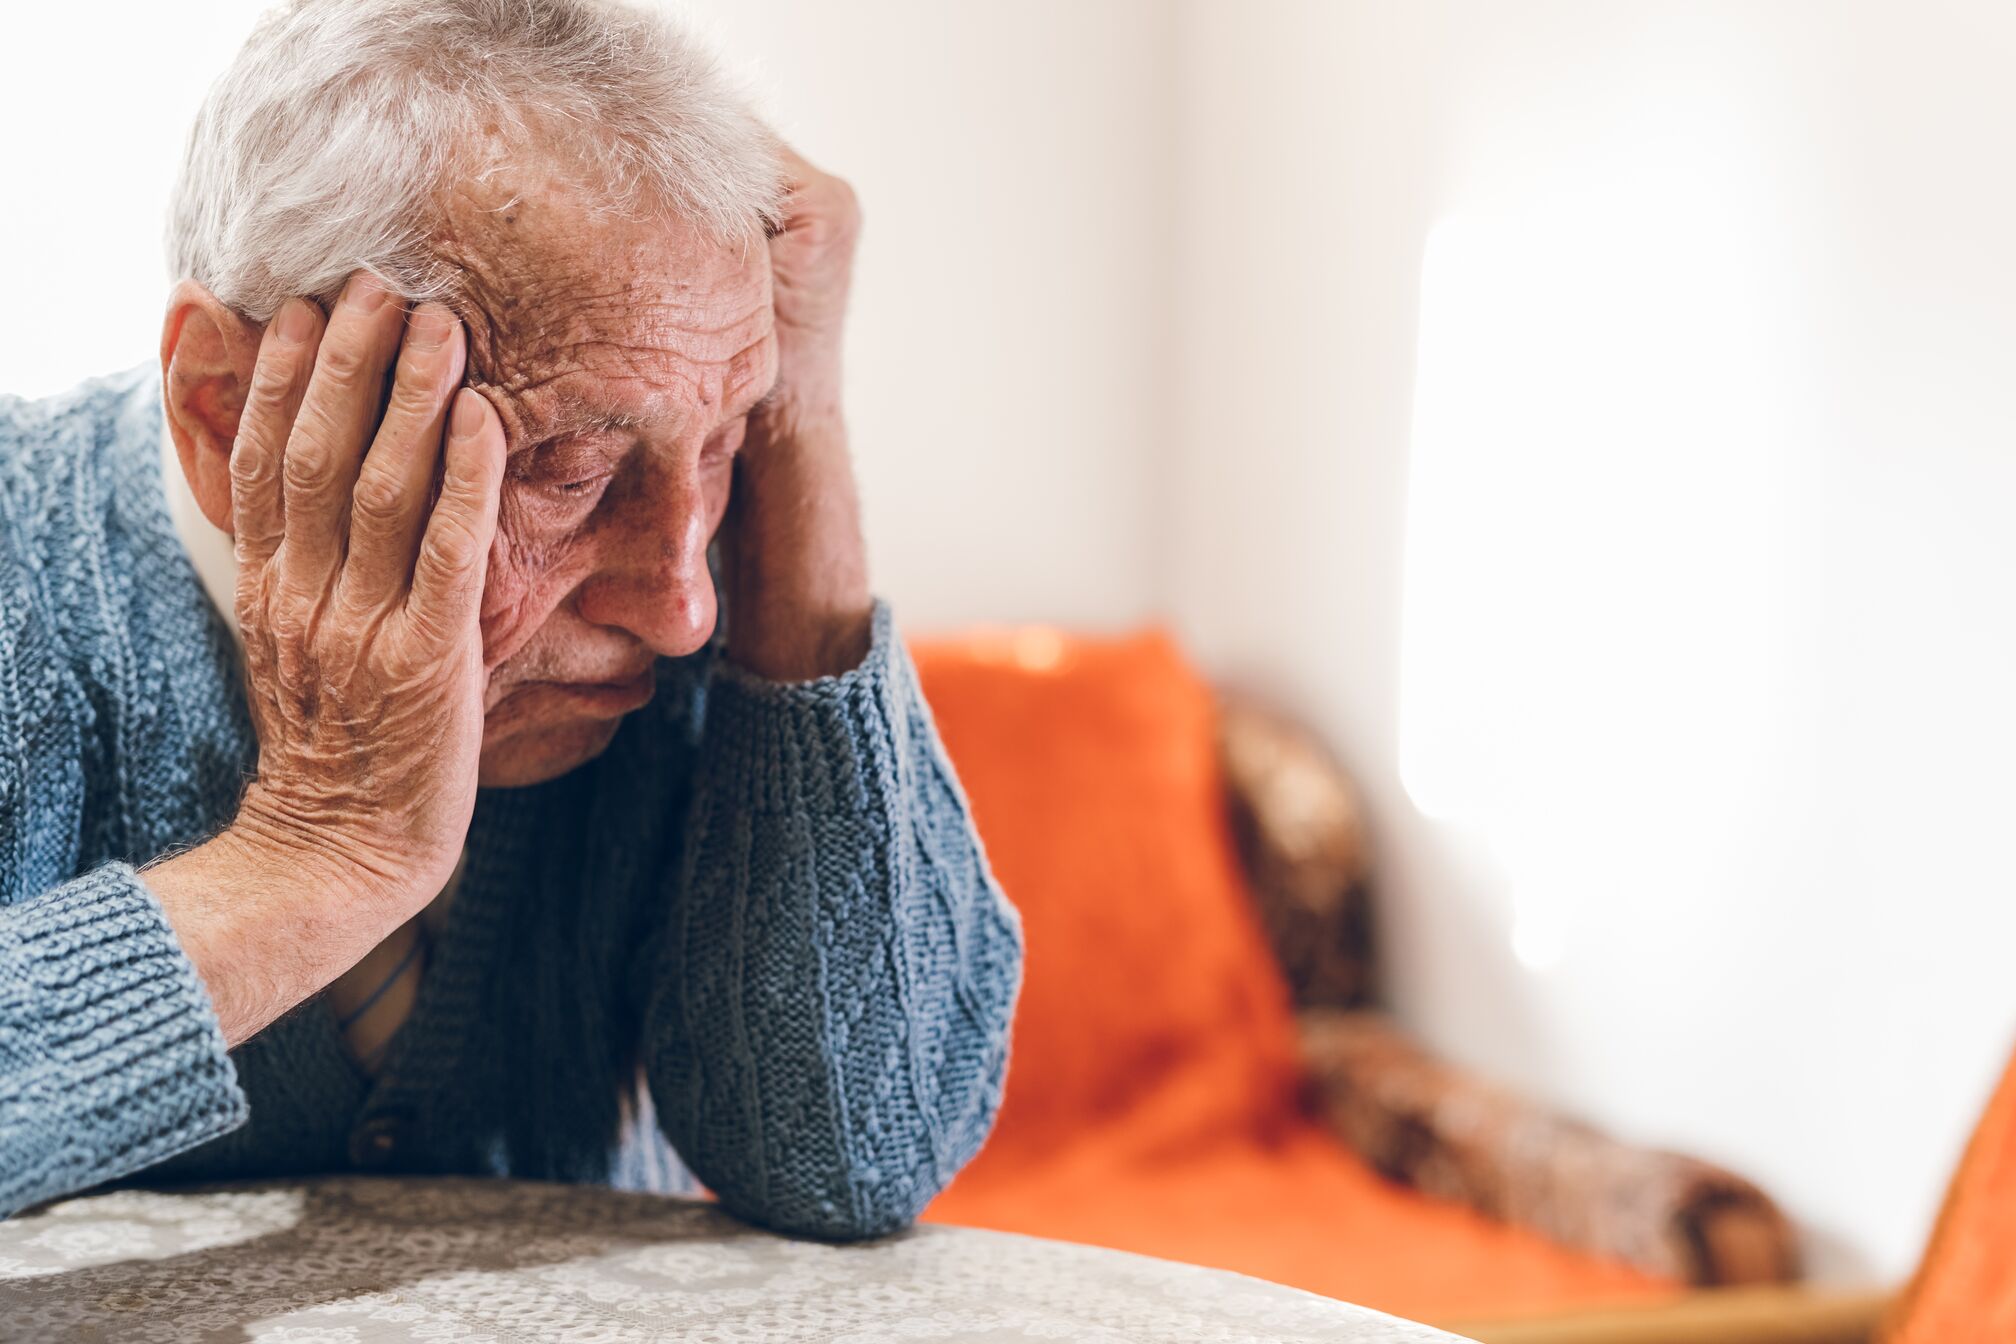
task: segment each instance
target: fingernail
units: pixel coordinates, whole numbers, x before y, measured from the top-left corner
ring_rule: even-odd
[[[312,332],[312,320],[306,304],[298,299],[290,299],[282,305],[275,319],[275,326],[278,337],[285,342],[297,344],[306,340]]]
[[[358,272],[348,282],[345,288],[343,302],[354,310],[366,313],[377,310],[389,297],[389,291],[376,277],[368,272]]]
[[[406,341],[408,346],[418,351],[430,351],[438,348],[447,342],[453,329],[454,320],[450,314],[435,308],[426,308],[415,312]]]
[[[471,438],[476,434],[482,423],[481,396],[470,389],[464,388],[457,392],[451,419],[451,434],[458,438]]]

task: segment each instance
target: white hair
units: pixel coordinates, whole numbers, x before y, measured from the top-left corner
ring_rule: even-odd
[[[293,0],[265,14],[199,110],[171,202],[167,241],[171,279],[194,278],[235,311],[265,322],[290,294],[332,297],[352,270],[368,269],[410,299],[444,297],[454,290],[457,275],[426,246],[444,186],[472,168],[472,151],[492,128],[531,151],[549,153],[586,184],[587,208],[618,213],[669,212],[726,243],[758,241],[776,221],[782,186],[777,143],[710,55],[664,15],[600,0]]]

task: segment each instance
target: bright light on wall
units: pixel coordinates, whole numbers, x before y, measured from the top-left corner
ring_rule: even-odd
[[[1807,1263],[1824,1281],[1896,1283],[1916,1264],[1951,1166],[2016,1037],[2016,847],[2016,603],[2016,450],[2016,175],[1995,168],[2016,158],[2016,6],[1859,0],[1293,3],[1186,7],[1189,85],[1206,90],[1179,161],[1187,352],[1179,408],[1183,623],[1216,659],[1311,710],[1364,784],[1379,840],[1380,976],[1397,1014],[1445,1055],[1631,1140],[1709,1156],[1757,1180],[1808,1232]],[[1252,202],[1292,201],[1310,227],[1288,231]]]
[[[1755,257],[1747,215],[1760,200],[1732,165],[1713,118],[1679,128],[1641,128],[1584,168],[1585,186],[1443,220],[1425,250],[1404,571],[1400,771],[1412,801],[1497,868],[1514,954],[1538,969],[1574,956],[1627,884],[1639,911],[1682,910],[1691,883],[1712,879],[1713,836],[1752,824],[1770,753],[1785,508],[1778,482],[1786,445],[1775,428],[1772,284]]]

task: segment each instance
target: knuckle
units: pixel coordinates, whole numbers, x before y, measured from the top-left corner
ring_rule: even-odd
[[[276,409],[283,401],[294,380],[295,369],[290,356],[270,352],[256,361],[247,395],[247,411],[270,411]]]
[[[326,404],[310,401],[302,406],[291,429],[288,453],[290,458],[302,443],[320,447],[338,442],[340,437],[351,432],[341,424],[334,408]]]
[[[475,621],[475,596],[469,584],[439,585],[424,600],[411,603],[407,609],[404,628],[410,637],[403,646],[408,659],[405,665],[411,675],[421,675],[437,668],[439,651],[455,646],[462,637],[462,631]]]
[[[285,538],[281,528],[256,520],[249,520],[241,516],[237,519],[233,537],[233,556],[240,566],[250,566],[263,563],[262,554],[276,551]]]
[[[383,674],[395,684],[407,683],[421,674],[431,661],[428,649],[423,646],[432,640],[433,626],[418,612],[408,615],[405,626],[417,639],[398,638],[388,639],[377,651],[377,658]]]
[[[832,232],[839,236],[848,237],[858,231],[862,216],[862,209],[859,195],[853,186],[842,178],[830,178],[828,213]]]
[[[444,480],[434,514],[442,520],[442,524],[468,534],[473,542],[476,526],[489,512],[489,493],[482,479],[450,473]]]
[[[304,494],[320,493],[328,488],[333,480],[335,468],[333,455],[323,450],[317,442],[311,438],[298,441],[291,446],[283,464],[282,472],[285,483],[289,490]]]
[[[400,642],[396,653],[389,656],[388,661],[397,675],[410,678],[420,675],[435,661],[436,651],[441,647],[453,645],[455,637],[452,629],[433,609],[417,606],[409,612],[405,628],[413,638]]]
[[[284,645],[298,645],[305,642],[309,635],[309,624],[305,612],[296,604],[285,602],[262,604],[264,608],[264,628],[276,643]]]
[[[255,589],[241,583],[234,594],[234,613],[242,630],[257,632],[264,630],[267,625],[263,595]],[[251,651],[254,641],[247,641],[248,656]]]
[[[353,492],[353,508],[360,519],[380,523],[396,520],[403,513],[405,502],[404,493],[398,480],[384,471],[372,471],[367,468],[360,476]]]
[[[436,384],[430,373],[407,369],[402,366],[387,402],[387,421],[423,421],[431,419],[441,399]]]
[[[270,476],[272,468],[272,455],[265,446],[254,438],[242,432],[235,441],[229,460],[230,479],[240,488],[260,485]]]
[[[463,470],[451,468],[444,476],[437,510],[452,516],[471,517],[481,512],[486,496],[481,480],[472,477]]]
[[[422,545],[420,560],[435,577],[451,580],[472,570],[479,552],[474,534],[468,527],[458,522],[437,519],[429,528]]]
[[[809,221],[804,227],[803,234],[806,244],[821,256],[846,253],[856,245],[860,226],[859,214],[843,214],[837,211]]]
[[[316,375],[338,391],[354,391],[363,383],[368,363],[365,350],[357,343],[350,341],[330,341],[325,343],[317,362]]]

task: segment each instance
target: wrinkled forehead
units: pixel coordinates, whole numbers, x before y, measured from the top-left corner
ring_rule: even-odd
[[[766,394],[777,373],[769,260],[764,247],[720,243],[681,221],[626,218],[586,207],[583,193],[557,181],[515,173],[468,184],[448,196],[435,249],[462,274],[462,292],[456,303],[470,332],[468,381],[497,405],[513,450],[564,434],[611,425],[644,425],[672,432],[736,413]]]

